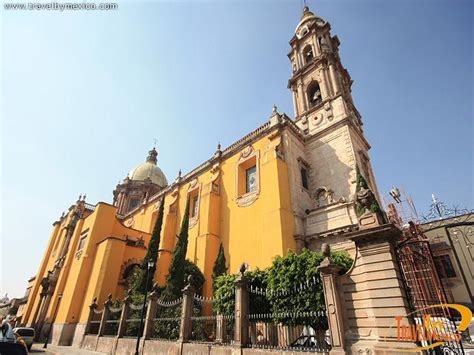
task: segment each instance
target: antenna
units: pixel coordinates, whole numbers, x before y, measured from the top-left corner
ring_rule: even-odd
[[[306,0],[300,0],[301,4],[302,10],[304,10],[304,8],[307,4],[306,5]]]
[[[157,143],[157,139],[156,138],[152,141],[154,141],[153,148],[156,148]]]

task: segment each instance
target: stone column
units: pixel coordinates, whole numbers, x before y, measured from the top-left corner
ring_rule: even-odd
[[[35,330],[36,330],[37,335],[37,339],[40,340],[42,339],[43,329],[44,324],[45,324],[47,313],[49,309],[50,302],[52,298],[54,291],[55,290],[50,288],[46,293],[43,298],[43,302],[41,306],[41,308]]]
[[[249,308],[248,291],[248,282],[245,275],[246,267],[245,262],[240,269],[240,274],[235,281],[235,317],[234,340],[234,345],[242,347],[247,345],[249,340],[249,323],[248,312]]]
[[[299,112],[298,108],[297,99],[296,95],[297,95],[296,91],[292,89],[292,96],[294,112],[296,117],[299,116]]]
[[[110,311],[109,308],[111,306],[112,302],[112,295],[110,294],[109,293],[107,301],[104,303],[104,307],[102,315],[98,333],[98,336],[100,336],[104,335],[105,329],[107,323],[105,322],[108,320]]]
[[[96,302],[97,298],[95,298],[94,297],[93,302],[89,307],[90,311],[89,310],[89,315],[87,320],[85,328],[84,335],[88,334],[90,332],[90,328],[91,322],[93,319],[95,312],[94,312],[97,307],[97,303]]]
[[[330,91],[330,89],[327,84],[325,72],[324,68],[321,68],[319,71],[319,83],[321,92],[321,96],[323,101],[327,99],[331,96]]]
[[[225,341],[226,327],[226,320],[224,316],[220,314],[218,314],[216,318],[216,340],[215,338],[216,343],[222,343]]]
[[[181,320],[179,341],[184,342],[188,341],[191,335],[192,329],[192,323],[191,318],[193,310],[193,296],[195,291],[191,283],[192,279],[191,274],[188,278],[188,284],[183,290],[183,298]]]
[[[300,78],[297,82],[297,96],[299,101],[302,108],[302,112],[306,111],[307,109],[307,102],[305,93],[303,89],[303,84]]]
[[[329,72],[332,85],[333,89],[333,92],[335,95],[339,93],[340,91],[340,87],[339,82],[335,68],[335,67],[333,63],[329,64]]]
[[[158,285],[156,283],[153,290],[149,295],[149,297],[147,310],[145,322],[143,335],[144,339],[149,339],[152,337],[153,333],[153,319],[155,318],[157,309],[157,302],[158,294],[156,290]]]
[[[130,307],[131,299],[129,295],[127,293],[127,295],[124,299],[122,309],[117,335],[117,337],[123,337],[125,333],[127,325],[126,319],[127,320],[128,319]]]
[[[325,299],[327,315],[332,346],[330,354],[346,354],[344,347],[344,329],[342,313],[343,311],[336,279],[341,268],[332,261],[329,256],[329,246],[324,243],[322,247],[325,258],[317,269],[321,274]]]
[[[319,47],[318,39],[314,31],[312,31],[312,40],[314,51],[315,58],[316,57],[320,56],[321,52],[320,48]]]
[[[35,328],[36,328],[37,318],[40,310],[43,303],[43,302],[45,295],[42,291],[40,294],[40,298],[36,309],[35,312],[32,323],[32,327]]]

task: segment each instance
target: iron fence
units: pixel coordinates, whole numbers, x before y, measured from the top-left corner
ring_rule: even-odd
[[[151,333],[150,337],[153,339],[168,340],[177,340],[179,336],[181,320],[181,310],[182,298],[173,301],[167,302],[160,300],[156,300],[157,306],[155,315],[153,315],[153,324]]]

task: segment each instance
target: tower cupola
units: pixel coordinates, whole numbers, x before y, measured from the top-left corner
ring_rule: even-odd
[[[352,102],[351,89],[352,81],[347,71],[341,64],[338,48],[340,43],[337,36],[331,36],[331,27],[329,23],[309,10],[309,8],[305,7],[301,18],[295,30],[295,34],[290,41],[291,50],[288,55],[292,66],[292,76],[289,81],[288,86],[292,92],[295,114],[295,122],[305,133],[314,134],[336,123],[341,119],[350,118],[359,129],[361,125],[360,117]]]

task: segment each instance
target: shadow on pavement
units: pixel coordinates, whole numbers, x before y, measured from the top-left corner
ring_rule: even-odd
[[[46,352],[45,349],[42,349],[42,345],[38,344],[35,344],[29,352],[30,353],[44,353]]]

